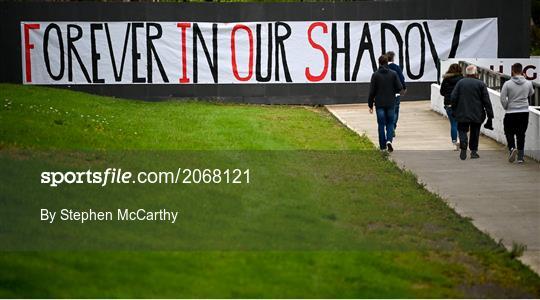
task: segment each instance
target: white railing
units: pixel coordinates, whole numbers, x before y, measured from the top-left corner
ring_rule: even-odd
[[[463,73],[468,65],[473,64],[477,66],[479,79],[485,82],[488,87],[496,91],[500,91],[505,81],[510,80],[511,65],[517,62],[521,63],[523,66],[525,75],[532,83],[536,93],[529,99],[532,106],[540,106],[540,79],[536,70],[540,68],[540,61],[538,58],[522,59],[511,58],[507,59],[490,59],[466,58],[456,59],[440,60],[440,70],[438,80],[439,84],[442,80],[442,75],[452,63],[457,63],[462,67]]]
[[[511,79],[511,76],[497,72],[481,66],[477,66],[478,74],[478,78],[484,82],[490,90],[491,89],[500,92],[502,86],[506,81]],[[530,81],[533,85],[535,92],[533,96],[529,99],[530,105],[535,106],[540,106],[540,83],[534,81]],[[459,61],[460,66],[461,66],[463,71],[465,71],[466,67],[472,63],[464,61]]]

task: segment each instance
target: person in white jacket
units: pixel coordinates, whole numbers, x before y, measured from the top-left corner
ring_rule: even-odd
[[[500,97],[501,103],[506,112],[504,118],[504,130],[509,151],[508,162],[514,162],[517,155],[517,163],[524,163],[524,154],[525,134],[528,126],[529,114],[529,97],[534,94],[534,89],[531,82],[527,81],[522,74],[523,70],[521,63],[517,63],[512,66],[512,75],[511,80],[505,82],[502,88]]]

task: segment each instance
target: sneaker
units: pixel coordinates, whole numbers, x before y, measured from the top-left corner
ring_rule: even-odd
[[[460,149],[460,143],[456,141],[454,141],[452,142],[455,147],[454,151],[459,151]]]
[[[394,150],[391,142],[387,142],[386,146],[387,145],[388,152],[393,152],[393,150]]]
[[[480,157],[476,151],[471,151],[470,158],[472,159],[476,159],[480,158]]]
[[[508,158],[508,160],[511,164],[512,163],[516,160],[516,157],[518,153],[517,149],[513,148],[510,151]]]
[[[524,161],[524,150],[518,150],[517,158],[518,162],[519,163],[523,163]]]
[[[462,160],[466,160],[467,156],[467,150],[465,149],[460,149],[460,159]]]

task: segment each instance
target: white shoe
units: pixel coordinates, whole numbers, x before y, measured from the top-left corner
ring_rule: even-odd
[[[508,159],[509,162],[512,163],[516,160],[516,157],[518,153],[518,150],[514,148],[513,147],[510,151],[510,153]]]

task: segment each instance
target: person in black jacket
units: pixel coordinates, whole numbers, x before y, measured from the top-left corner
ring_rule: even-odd
[[[395,94],[402,90],[402,87],[397,74],[388,68],[388,60],[387,56],[383,55],[379,57],[379,69],[371,76],[370,89],[368,101],[369,111],[372,115],[374,103],[375,104],[378,124],[379,145],[381,150],[393,151],[392,140],[394,135],[395,113]]]
[[[395,111],[394,130],[394,138],[395,136],[395,129],[396,131],[399,116],[400,102],[401,96],[405,94],[406,92],[406,85],[404,76],[401,67],[397,64],[394,63],[395,53],[392,51],[390,51],[385,54],[388,58],[388,65],[389,69],[395,71],[398,76],[399,79],[402,86],[402,91],[401,89],[400,93],[396,93]]]
[[[479,158],[478,151],[479,136],[480,132],[480,127],[487,115],[488,119],[484,127],[488,129],[492,129],[493,111],[486,84],[477,78],[477,67],[473,65],[469,65],[466,69],[466,78],[464,78],[457,83],[451,95],[451,102],[453,114],[458,124],[458,128],[460,143],[460,159],[465,160],[467,156],[467,145],[471,152],[470,156],[472,159]],[[470,138],[468,139],[467,134],[470,129]]]
[[[450,134],[452,143],[455,145],[455,151],[459,150],[459,144],[457,140],[458,134],[457,126],[457,122],[453,116],[452,112],[451,103],[451,95],[454,88],[457,83],[463,78],[462,71],[461,67],[456,63],[450,65],[448,70],[443,76],[443,80],[441,84],[440,93],[444,98],[444,108],[447,114],[450,124]]]

